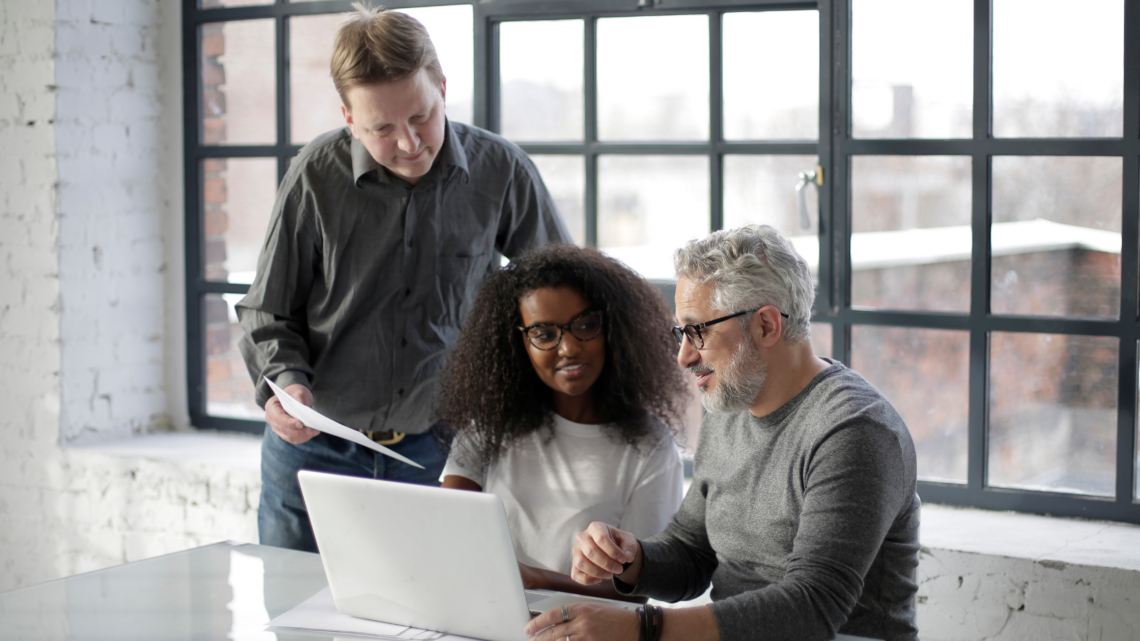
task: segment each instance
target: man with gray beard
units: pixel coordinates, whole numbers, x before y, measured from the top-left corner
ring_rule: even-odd
[[[863,378],[837,361],[814,356],[809,340],[814,289],[809,267],[784,236],[769,226],[751,225],[690,242],[675,255],[678,362],[697,377],[707,414],[700,431],[693,482],[676,517],[662,534],[643,541],[603,523],[593,523],[575,541],[573,577],[586,585],[611,580],[621,593],[674,602],[696,598],[712,584],[711,605],[661,610],[648,605],[638,613],[592,604],[578,604],[535,617],[526,628],[538,641],[619,639],[631,641],[745,639],[832,639],[838,633],[898,641],[917,640],[914,618],[919,517],[914,446],[904,422],[887,400]]]

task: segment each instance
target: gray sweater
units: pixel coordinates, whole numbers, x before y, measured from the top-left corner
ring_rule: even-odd
[[[621,591],[672,602],[696,598],[712,583],[712,610],[723,640],[750,639],[830,639],[838,632],[896,641],[917,639],[913,605],[916,589],[919,519],[914,446],[906,426],[889,402],[858,374],[835,361],[799,394],[773,414],[758,419],[746,411],[734,414],[706,414],[700,434],[693,483],[672,523],[663,533],[643,542],[644,567],[635,588],[615,581]]]

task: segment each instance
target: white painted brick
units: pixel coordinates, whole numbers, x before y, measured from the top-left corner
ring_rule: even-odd
[[[67,1],[56,2],[56,11],[55,20],[59,23],[68,23],[72,22],[85,23],[89,23],[92,17],[91,3],[103,1],[101,0],[65,0]]]
[[[49,183],[48,185],[27,185],[26,189],[12,191],[7,199],[7,210],[14,212],[37,213],[51,218],[54,209],[55,201],[54,193]],[[0,240],[0,246],[6,244],[4,240]],[[46,158],[45,164],[51,160]]]
[[[127,562],[145,559],[164,554],[193,548],[206,543],[199,537],[193,537],[180,532],[147,532],[143,533],[129,533],[124,537],[125,557]]]
[[[109,107],[117,117],[129,120],[138,119],[156,119],[161,117],[161,103],[156,100],[141,100],[126,91],[118,91],[111,95],[109,101]]]
[[[118,59],[141,57],[145,54],[144,43],[146,31],[140,29],[134,25],[124,24],[111,26],[108,30],[108,34],[111,38],[110,45],[111,50]]]
[[[91,9],[91,20],[96,22],[114,25],[123,23],[125,19],[124,5],[128,3],[123,1],[109,2],[104,1],[100,2],[93,2]]]
[[[15,118],[19,116],[22,108],[22,104],[20,100],[21,96],[17,96],[17,94],[8,92],[4,86],[4,83],[0,83],[0,114],[5,115],[0,117],[10,117]],[[0,33],[0,57],[11,54],[6,54],[3,49],[4,45],[4,37]],[[12,73],[4,65],[0,65],[0,73]]]
[[[1004,630],[1000,634],[993,637],[994,641],[1084,641],[1087,637],[1087,626],[1085,620],[1068,619],[1027,614],[1012,617]]]
[[[1064,570],[1046,570],[1049,575],[1028,583],[1025,594],[1025,611],[1027,615],[1036,615],[1066,619],[1079,617],[1086,618],[1088,614],[1088,601],[1090,594],[1090,586],[1072,580]]]
[[[159,3],[152,0],[127,0],[122,3],[123,7],[123,23],[133,26],[144,26],[152,28],[159,24],[160,18],[159,7]]]
[[[97,123],[92,127],[94,140],[92,141],[97,149],[112,149],[123,145],[127,137],[127,128],[124,123],[116,122],[108,122],[104,123]]]

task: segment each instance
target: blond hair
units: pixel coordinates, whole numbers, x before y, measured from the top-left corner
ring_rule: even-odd
[[[411,76],[424,68],[437,86],[442,86],[443,74],[434,46],[424,26],[409,15],[358,2],[353,4],[354,11],[346,14],[348,18],[337,31],[331,61],[331,74],[337,91],[345,105],[349,106],[346,97],[347,90],[355,86],[391,83]]]

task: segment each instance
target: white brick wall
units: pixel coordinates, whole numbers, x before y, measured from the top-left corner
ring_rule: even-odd
[[[39,459],[53,454],[59,429],[60,398],[59,291],[57,240],[55,141],[52,122],[56,114],[53,85],[54,9],[51,3],[0,3],[0,147],[6,151],[0,155],[0,322],[0,400],[10,411],[0,413],[0,435],[5,443],[0,452],[0,552],[0,590],[22,584],[15,576],[24,573],[21,557],[26,554],[25,543],[34,537],[34,531],[27,527],[34,518],[39,487],[28,487],[27,479],[39,476]]]
[[[1122,641],[1140,638],[1140,571],[1066,564],[1066,563],[943,550],[925,549],[920,558],[918,620],[920,634],[924,641],[1050,641],[1055,640]]]
[[[156,0],[105,2],[61,0],[57,3],[56,76],[57,86],[56,146],[59,171],[59,247],[61,294],[62,410],[61,439],[65,444],[138,434],[154,424],[168,424],[163,373],[164,303],[164,222],[172,215],[171,202],[162,198],[167,187],[164,175],[154,170],[166,137],[179,136],[179,128],[161,119],[163,100],[160,81],[162,65],[156,45],[161,7]]]
[[[0,591],[221,540],[255,541],[258,474],[249,468],[154,460],[62,446],[128,436],[155,426],[185,427],[182,257],[180,0],[59,0],[55,2],[0,2],[0,175],[0,407],[0,531]]]

